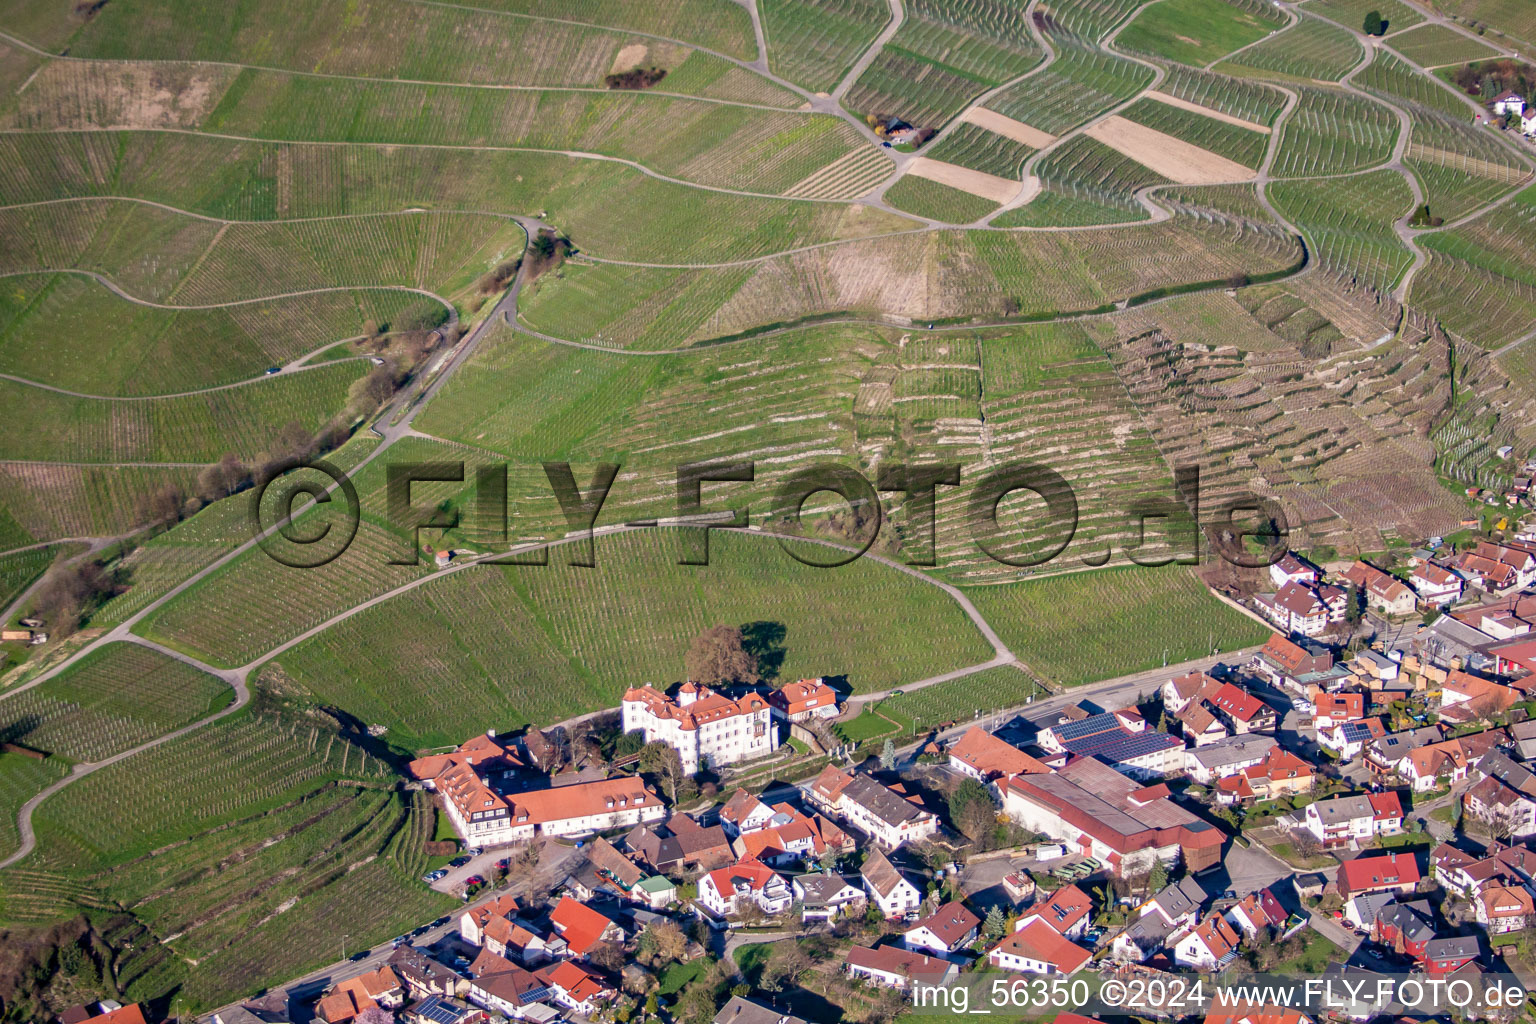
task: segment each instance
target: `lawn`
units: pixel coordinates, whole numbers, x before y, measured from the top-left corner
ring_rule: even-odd
[[[969,588],[967,592],[982,614],[1025,665],[1048,681],[1070,686],[1172,664],[1204,655],[1263,643],[1271,630],[1217,600],[1189,570],[1172,565],[1159,568],[1130,567],[1068,573],[1027,582]]]
[[[1144,52],[1196,67],[1202,67],[1233,51],[1256,41],[1282,25],[1284,21],[1271,16],[1267,8],[1242,7],[1220,0],[1163,0],[1143,11],[1116,38],[1116,45],[1126,50]],[[1257,14],[1257,10],[1264,10],[1264,18]]]

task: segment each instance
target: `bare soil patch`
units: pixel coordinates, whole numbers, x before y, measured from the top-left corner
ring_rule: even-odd
[[[1055,136],[1022,122],[982,107],[972,107],[961,115],[962,121],[974,124],[1036,149],[1041,149],[1055,141]]]
[[[1271,128],[1265,125],[1227,114],[1217,110],[1197,104],[1157,90],[1148,90],[1144,96],[1170,106],[1196,113],[1219,121],[1265,134],[1271,134]]]
[[[1174,182],[1193,185],[1238,181],[1253,178],[1255,171],[1236,162],[1114,114],[1085,130],[1085,134]]]

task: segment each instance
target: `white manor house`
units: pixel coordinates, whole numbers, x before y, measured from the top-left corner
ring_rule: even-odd
[[[769,702],[755,691],[734,700],[689,680],[681,685],[675,698],[648,685],[627,690],[621,702],[622,730],[643,732],[647,743],[662,741],[678,751],[684,771],[692,775],[703,767],[726,765],[768,755],[779,746],[780,739]]]

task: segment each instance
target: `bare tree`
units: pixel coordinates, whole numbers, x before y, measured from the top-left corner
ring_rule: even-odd
[[[760,681],[757,659],[745,649],[744,636],[739,628],[721,624],[710,628],[695,638],[685,658],[685,665],[689,678],[699,683],[712,686],[724,683],[741,683],[754,684]]]

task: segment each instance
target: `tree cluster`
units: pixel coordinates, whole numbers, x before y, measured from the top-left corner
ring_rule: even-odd
[[[613,73],[606,76],[605,83],[610,90],[642,90],[651,88],[660,82],[668,74],[667,69],[653,66],[648,68],[637,67],[624,72]]]
[[[742,630],[733,626],[720,624],[706,630],[695,638],[685,656],[685,667],[689,679],[703,685],[714,686],[725,684],[755,684],[761,681],[757,658],[747,651]]]

